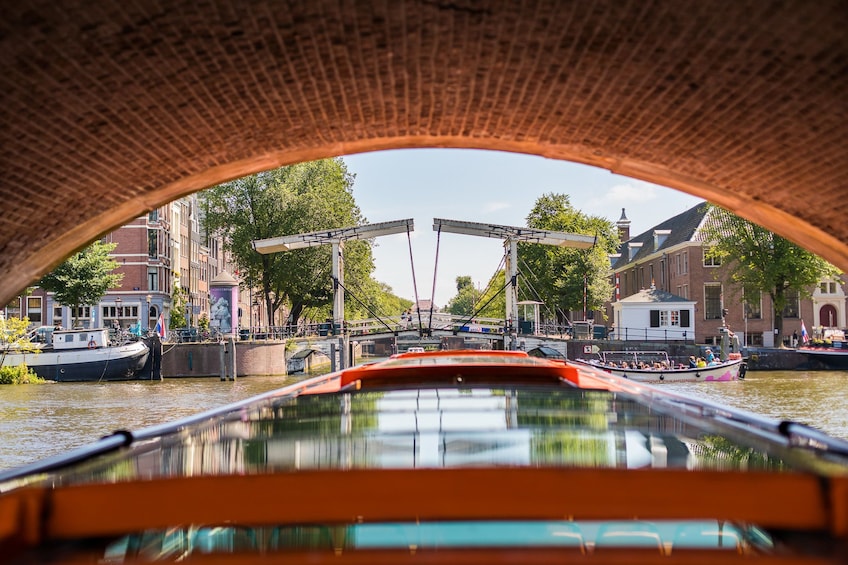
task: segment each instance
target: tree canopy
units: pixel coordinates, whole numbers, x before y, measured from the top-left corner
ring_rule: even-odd
[[[797,291],[800,297],[809,297],[821,280],[838,276],[840,271],[820,257],[758,225],[748,221],[720,207],[709,205],[708,216],[701,229],[701,235],[706,249],[705,254],[721,263],[723,273],[744,292],[763,292],[770,296],[773,304],[775,325],[782,344],[783,334],[783,313],[787,303],[787,291]]]
[[[470,316],[476,313],[478,317],[503,318],[505,314],[505,295],[503,291],[505,283],[505,276],[504,269],[499,269],[488,283],[486,289],[479,289],[474,286],[471,276],[457,276],[456,281],[457,294],[449,302],[446,308],[448,312],[455,315]]]
[[[86,248],[74,254],[50,273],[41,279],[39,286],[52,293],[59,304],[72,307],[74,314],[74,325],[76,323],[80,305],[97,304],[110,288],[118,287],[123,279],[123,274],[113,272],[120,266],[109,254],[117,247],[117,243],[104,243],[98,240]]]
[[[353,197],[352,189],[354,178],[341,159],[335,158],[287,166],[235,180],[205,191],[201,197],[204,214],[203,224],[208,231],[225,235],[225,248],[231,253],[246,284],[259,289],[265,301],[272,325],[279,308],[287,302],[291,309],[291,323],[296,323],[304,311],[314,318],[323,317],[330,312],[333,294],[331,246],[327,245],[265,255],[253,251],[252,242],[256,240],[334,228],[362,225],[365,220]],[[349,289],[375,293],[365,298],[357,297],[365,303],[391,299],[381,293],[387,288],[368,282],[374,267],[370,241],[351,241],[344,244],[344,284]],[[346,312],[353,313],[364,309],[354,300],[346,300]]]
[[[612,293],[608,255],[615,252],[619,244],[618,233],[612,222],[597,216],[586,215],[573,207],[568,196],[563,194],[550,193],[540,196],[526,219],[528,227],[593,236],[597,239],[593,247],[585,250],[526,243],[519,243],[519,271],[525,280],[519,279],[519,289],[526,299],[540,300],[545,303],[544,311],[562,323],[569,311],[589,312],[602,309]]]

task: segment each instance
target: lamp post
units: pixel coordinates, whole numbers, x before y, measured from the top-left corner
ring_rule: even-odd
[[[146,322],[145,326],[146,326],[145,330],[149,332],[150,314],[150,309],[152,297],[151,294],[147,294],[146,299],[147,307]]]
[[[119,327],[122,327],[122,323],[121,318],[123,317],[122,304],[122,300],[119,296],[115,299],[116,307],[116,316],[118,317]]]

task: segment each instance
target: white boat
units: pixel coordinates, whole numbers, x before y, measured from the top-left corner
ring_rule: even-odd
[[[740,354],[730,354],[728,359],[714,364],[694,368],[676,363],[669,359],[667,352],[661,351],[607,351],[598,353],[599,358],[587,359],[576,359],[580,363],[587,364],[612,374],[639,382],[653,383],[670,382],[730,381],[744,378],[747,367]]]
[[[43,379],[62,382],[75,381],[102,381],[131,380],[137,378],[148,359],[150,349],[142,340],[117,344],[110,343],[108,330],[104,328],[82,329],[56,330],[47,334],[47,342],[40,345],[38,353],[25,353],[13,350],[8,350],[3,358],[3,366],[16,366],[24,363]]]

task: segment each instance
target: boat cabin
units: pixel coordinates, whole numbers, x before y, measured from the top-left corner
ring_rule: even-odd
[[[97,329],[82,329],[54,330],[52,333],[52,338],[48,343],[52,343],[54,349],[63,349],[63,350],[107,347],[109,343],[108,329],[103,328]]]

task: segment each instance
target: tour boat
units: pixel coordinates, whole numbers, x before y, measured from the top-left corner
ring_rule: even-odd
[[[122,430],[64,455],[0,473],[0,553],[11,563],[81,563],[494,563],[844,563],[848,541],[848,443],[796,422],[778,422],[609,374],[589,366],[532,357],[523,352],[445,351],[395,355],[387,360],[301,381],[276,391],[170,423],[131,432]]]
[[[108,330],[104,328],[97,329],[65,329],[48,332],[47,343],[41,344],[36,353],[24,353],[17,349],[8,349],[3,356],[3,365],[14,366],[25,364],[43,379],[60,382],[81,381],[111,381],[136,379],[146,364],[150,350],[147,344],[142,340],[116,344],[110,342]]]
[[[670,361],[666,351],[601,351],[596,359],[578,359],[577,362],[588,364],[607,372],[624,378],[646,383],[729,381],[744,378],[748,366],[738,353],[730,353],[728,359],[699,367],[691,367]]]

